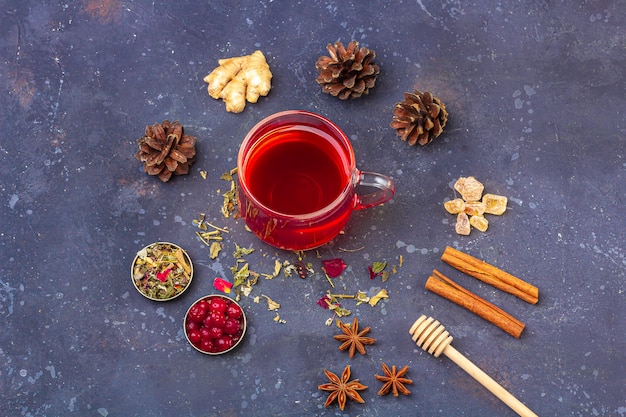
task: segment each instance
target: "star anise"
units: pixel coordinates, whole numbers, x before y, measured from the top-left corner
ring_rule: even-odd
[[[337,340],[343,343],[337,349],[342,350],[349,349],[349,357],[352,358],[357,350],[364,356],[366,352],[364,345],[370,345],[374,343],[376,339],[363,336],[370,331],[370,327],[367,327],[360,331],[359,332],[358,318],[355,317],[351,325],[346,325],[340,321],[338,322],[341,329],[344,334],[332,336]]]
[[[384,383],[382,387],[378,392],[378,396],[386,395],[391,391],[395,397],[398,397],[400,392],[405,395],[409,395],[410,391],[405,386],[405,384],[412,384],[412,380],[405,377],[405,375],[408,370],[408,365],[397,371],[395,364],[391,369],[384,363],[382,363],[382,368],[385,374],[385,376],[375,375],[376,379]]]
[[[324,407],[328,406],[336,400],[338,403],[341,410],[343,411],[348,398],[361,404],[365,402],[357,391],[364,390],[368,387],[361,384],[358,379],[350,380],[350,365],[347,365],[343,371],[340,378],[335,374],[325,369],[324,372],[327,377],[330,381],[330,383],[323,384],[318,386],[318,389],[330,392],[326,401]]]

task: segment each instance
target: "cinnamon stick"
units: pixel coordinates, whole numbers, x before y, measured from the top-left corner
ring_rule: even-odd
[[[426,283],[426,289],[439,295],[481,317],[516,338],[519,338],[525,326],[525,324],[491,303],[485,300],[459,285],[436,270],[433,270],[433,274],[428,279]]]
[[[503,291],[516,296],[521,299],[531,304],[536,304],[538,301],[539,293],[538,288],[498,268],[472,256],[448,246],[447,246],[442,255],[441,259],[455,268]]]

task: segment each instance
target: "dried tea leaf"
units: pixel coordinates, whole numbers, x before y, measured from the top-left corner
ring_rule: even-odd
[[[454,185],[454,189],[460,193],[462,197],[466,202],[473,201],[480,201],[481,199],[484,188],[483,184],[481,183],[472,176],[468,177],[460,177]]]
[[[334,305],[329,305],[329,309],[333,311],[337,317],[342,317],[347,316],[351,314],[351,311],[343,308],[338,304],[332,304]]]
[[[234,273],[234,286],[237,287],[245,283],[246,279],[248,278],[250,274],[249,269],[249,265],[250,264],[246,263]]]
[[[458,198],[444,202],[444,207],[448,213],[453,214],[457,214],[464,211],[465,209],[465,201],[461,198]]]
[[[506,210],[507,201],[507,197],[499,195],[491,194],[485,194],[482,199],[482,200],[485,205],[485,213],[490,214],[498,215],[502,215]]]
[[[222,194],[223,199],[223,204],[221,210],[224,217],[228,218],[232,215],[236,215],[238,192],[236,183],[233,176],[237,173],[238,168],[234,168],[227,172],[226,172],[221,175],[220,179],[230,182],[230,190]]]
[[[470,225],[482,232],[485,232],[488,228],[489,223],[487,219],[482,216],[476,215],[470,217],[469,220]]]
[[[220,177],[221,180],[228,181],[233,181],[234,179],[233,174],[232,176],[231,172],[224,172]]]
[[[296,268],[294,264],[292,264],[287,261],[286,260],[283,264],[283,269],[282,267],[283,274],[286,278],[291,277],[294,272],[296,272]]]
[[[381,289],[377,294],[371,297],[370,298],[369,302],[370,306],[374,306],[382,299],[387,299],[388,297],[388,293],[386,289]]]
[[[355,296],[355,300],[358,302],[356,304],[357,306],[363,303],[367,303],[370,301],[370,297],[368,296],[366,292],[362,291],[359,290]]]
[[[462,212],[457,215],[457,221],[455,225],[455,230],[457,234],[464,235],[469,235],[471,230],[470,227],[469,219],[466,213]]]
[[[219,255],[219,254],[222,249],[222,244],[218,242],[214,241],[215,242],[212,242],[210,247],[210,251],[209,256],[210,254],[210,259],[216,259]]]
[[[280,304],[274,301],[269,297],[265,295],[262,295],[262,297],[266,298],[268,305],[268,310],[272,311],[277,310],[280,308]]]
[[[280,324],[285,324],[286,322],[286,320],[280,318],[280,316],[277,312],[276,315],[273,320],[274,321]]]
[[[254,248],[243,248],[239,246],[239,245],[235,243],[236,248],[234,252],[233,253],[233,257],[236,259],[242,258],[242,257],[251,253],[254,252]]]
[[[374,262],[372,265],[372,270],[375,274],[379,274],[380,273],[386,268],[387,264],[387,262]]]
[[[276,260],[275,259],[275,263],[273,275],[274,277],[278,276],[279,273],[282,268],[282,264],[280,261]]]

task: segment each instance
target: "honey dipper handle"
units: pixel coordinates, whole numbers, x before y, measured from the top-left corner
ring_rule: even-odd
[[[442,353],[454,362],[493,394],[507,405],[521,417],[538,417],[534,412],[527,407],[489,376],[459,352],[452,346],[448,345]]]

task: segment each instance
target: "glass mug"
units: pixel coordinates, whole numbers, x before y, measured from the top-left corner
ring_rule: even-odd
[[[395,192],[395,185],[392,179],[380,174],[360,171],[356,168],[354,152],[348,138],[334,123],[322,116],[307,111],[291,110],[274,114],[257,123],[244,138],[238,154],[239,210],[249,228],[263,241],[278,248],[289,250],[305,250],[314,248],[329,242],[341,232],[354,210],[359,210],[382,204],[392,198]],[[365,188],[372,192],[361,193]]]

